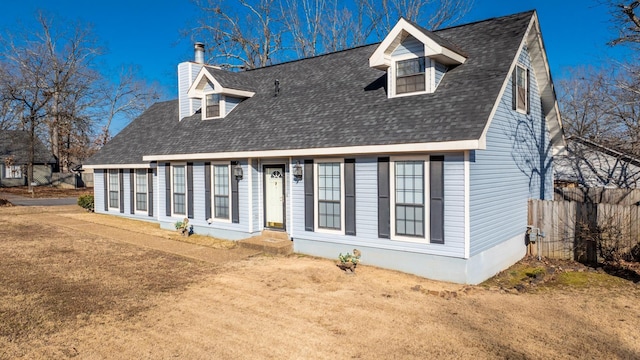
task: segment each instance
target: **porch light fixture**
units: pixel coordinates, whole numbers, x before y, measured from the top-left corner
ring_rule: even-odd
[[[243,178],[243,170],[239,162],[235,162],[235,166],[233,168],[233,173],[235,177],[236,180],[242,180]]]
[[[293,173],[294,179],[296,182],[302,180],[303,174],[303,170],[298,160],[295,165],[293,167]]]

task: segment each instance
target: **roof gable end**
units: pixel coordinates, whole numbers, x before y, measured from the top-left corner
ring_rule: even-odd
[[[467,57],[464,53],[450,42],[435,34],[403,18],[402,17],[376,49],[369,59],[369,65],[374,68],[385,70],[391,66],[391,56],[394,50],[410,35],[414,37],[424,45],[424,52],[425,56],[432,58],[445,65],[457,65],[462,64],[466,61]]]
[[[190,88],[189,87],[188,94],[189,98],[204,98],[205,88],[208,82],[213,85],[213,93],[218,94],[227,95],[244,98],[249,98],[254,96],[256,92],[236,88],[229,85],[218,80],[216,76],[212,73],[214,71],[205,65],[199,72]]]

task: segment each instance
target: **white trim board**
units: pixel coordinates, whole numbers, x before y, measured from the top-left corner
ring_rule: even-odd
[[[480,140],[459,140],[461,141],[421,143],[402,144],[359,146],[302,149],[268,150],[258,151],[243,151],[211,153],[174,154],[162,155],[147,155],[143,156],[143,161],[160,161],[193,160],[227,159],[258,157],[256,158],[315,156],[355,155],[376,154],[418,153],[422,152],[476,150],[486,148],[480,145]],[[96,166],[96,168],[104,168],[104,166]]]

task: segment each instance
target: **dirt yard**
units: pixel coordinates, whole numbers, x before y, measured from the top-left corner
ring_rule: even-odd
[[[22,196],[30,198],[51,198],[74,197],[78,197],[87,194],[93,194],[93,188],[86,188],[72,189],[48,186],[37,186],[33,187],[33,193],[30,192],[27,186],[21,186],[19,187],[6,187],[0,188],[0,192],[8,193]]]
[[[240,260],[232,256],[213,257],[210,263],[134,244],[142,239],[169,243],[172,235],[151,224],[85,213],[74,207],[0,207],[0,359],[170,359],[496,359],[623,359],[640,358],[640,287],[632,282],[595,271],[560,271],[536,286],[522,292],[512,291],[495,280],[483,286],[465,286],[431,281],[406,274],[366,266],[366,252],[355,274],[342,273],[332,261],[295,255],[288,257],[254,256]],[[518,270],[506,270],[501,279],[517,276]],[[216,250],[233,253],[233,246]]]

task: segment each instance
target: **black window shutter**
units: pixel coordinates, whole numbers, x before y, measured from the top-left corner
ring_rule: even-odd
[[[109,201],[110,201],[108,189],[108,180],[109,182],[108,170],[104,169],[102,171],[104,182],[104,210],[107,211],[109,210]]]
[[[390,190],[389,167],[390,165],[388,156],[383,158],[378,158],[378,234],[379,238],[390,238]]]
[[[444,156],[431,156],[430,159],[430,233],[431,243],[444,244]]]
[[[314,231],[314,181],[313,164],[313,160],[304,160],[304,182],[305,204],[305,231]]]
[[[531,91],[530,84],[530,71],[527,67],[526,74],[526,86],[527,96],[526,113],[529,114],[530,114]]]
[[[147,179],[148,199],[148,216],[152,217],[153,215],[153,208],[154,206],[153,201],[154,193],[153,184],[154,186],[153,179],[153,169],[148,169]]]
[[[5,166],[4,164],[0,164],[0,179],[3,178],[5,178]]]
[[[345,159],[344,167],[345,189],[345,234],[356,236],[356,213],[355,174],[355,159]]]
[[[231,200],[232,220],[233,223],[239,223],[239,195],[238,190],[239,180],[236,180],[233,174],[233,169],[234,165],[232,161],[232,164],[230,168],[232,172],[231,177],[231,193],[232,197]]]
[[[133,214],[135,213],[135,201],[136,197],[135,180],[135,171],[134,169],[130,169],[129,173],[130,179],[130,213]]]
[[[515,110],[517,109],[517,71],[518,67],[517,66],[513,68],[512,79],[512,109]]]
[[[166,216],[171,216],[171,211],[172,207],[171,202],[171,180],[170,163],[165,163],[165,188],[166,194],[165,199],[166,199],[165,203],[166,207]]]
[[[194,203],[193,180],[193,163],[187,163],[187,215],[189,219],[194,219],[194,206],[193,201]]]
[[[124,183],[123,178],[124,169],[119,169],[119,197],[120,213],[124,213]]]
[[[211,197],[211,166],[210,162],[205,162],[205,190],[205,220],[212,218]]]

